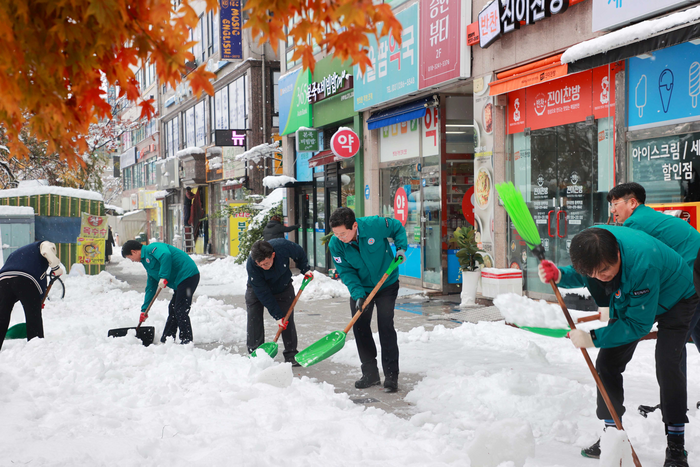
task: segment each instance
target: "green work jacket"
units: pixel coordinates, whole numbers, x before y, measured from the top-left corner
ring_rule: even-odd
[[[143,246],[141,252],[141,262],[146,270],[148,278],[145,295],[145,300],[141,311],[145,311],[149,304],[155,293],[160,279],[164,279],[168,280],[167,287],[175,290],[182,281],[199,273],[199,271],[194,261],[183,251],[168,244],[155,242]]]

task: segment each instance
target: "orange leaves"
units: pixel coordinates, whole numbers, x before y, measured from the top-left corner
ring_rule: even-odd
[[[294,59],[301,58],[304,67],[314,70],[315,60],[313,54],[314,44],[325,47],[337,57],[343,60],[351,59],[353,64],[358,64],[363,72],[371,63],[368,57],[368,34],[380,37],[391,34],[397,43],[401,43],[401,26],[394,16],[389,4],[374,5],[373,0],[247,0],[246,8],[250,14],[245,26],[251,28],[253,37],[259,37],[260,44],[269,42],[276,51],[280,40],[285,41],[289,38],[296,45]],[[285,28],[289,29],[285,35]]]
[[[137,66],[148,61],[155,64],[160,81],[175,87],[186,73],[185,60],[192,60],[189,28],[195,28],[199,18],[190,5],[191,0],[182,0],[179,10],[175,13],[171,0],[1,0],[0,6],[0,50],[0,124],[7,128],[8,144],[13,156],[22,156],[28,152],[19,133],[26,122],[32,135],[47,142],[48,152],[57,152],[71,164],[80,163],[79,155],[86,150],[85,138],[93,121],[111,115],[102,77],[110,85],[118,86],[120,95],[134,102],[141,98],[134,72]],[[202,68],[190,74],[193,91],[214,93],[209,80],[215,76]],[[142,117],[151,118],[154,113],[153,101],[139,102]],[[217,8],[218,0],[206,0],[208,10]]]

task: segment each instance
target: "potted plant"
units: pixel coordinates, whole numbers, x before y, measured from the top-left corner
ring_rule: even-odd
[[[479,266],[484,265],[484,260],[477,243],[476,238],[476,232],[473,227],[468,226],[456,229],[450,241],[450,248],[458,250],[456,255],[459,262],[462,275],[462,287],[460,307],[475,306],[476,291],[480,275]]]

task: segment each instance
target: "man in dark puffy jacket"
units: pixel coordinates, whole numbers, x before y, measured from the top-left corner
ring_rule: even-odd
[[[263,239],[267,241],[278,238],[284,238],[284,233],[294,231],[298,229],[299,225],[286,226],[282,224],[279,216],[273,216],[265,227],[263,231]]]
[[[18,249],[11,254],[0,271],[0,348],[2,347],[8,328],[12,311],[16,302],[20,301],[24,310],[26,322],[27,340],[37,337],[43,338],[42,299],[47,287],[46,276],[49,266],[55,276],[61,275],[60,261],[56,254],[56,249],[53,243],[45,241],[32,243]]]
[[[247,346],[250,354],[264,343],[263,309],[267,308],[269,312],[282,330],[281,336],[283,340],[285,349],[283,353],[286,362],[299,366],[294,357],[297,353],[297,338],[293,312],[285,323],[284,318],[295,297],[289,260],[293,259],[300,271],[308,277],[312,277],[309,267],[307,255],[301,246],[285,239],[274,239],[269,242],[265,241],[258,241],[252,247],[246,266],[248,274],[247,290],[245,296],[247,311]]]

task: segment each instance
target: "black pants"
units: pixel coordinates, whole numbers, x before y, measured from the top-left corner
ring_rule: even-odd
[[[180,331],[179,336],[182,344],[187,344],[193,340],[192,329],[189,314],[191,306],[193,295],[198,285],[200,278],[200,274],[198,273],[182,281],[175,290],[172,298],[169,304],[169,312],[161,340],[164,343],[168,337],[175,338],[178,327]]]
[[[365,308],[361,316],[352,327],[361,363],[363,375],[377,373],[377,349],[372,335],[371,322],[373,311],[376,303],[379,336],[382,352],[382,366],[385,377],[398,377],[399,371],[399,352],[396,332],[393,321],[395,304],[399,288],[399,281],[386,287],[378,292],[373,299]],[[354,318],[356,312],[355,301],[351,297],[350,301],[351,313]]]
[[[264,322],[264,305],[260,301],[252,288],[248,287],[246,291],[245,297],[247,312],[247,346],[250,354],[265,342]],[[282,331],[281,335],[284,345],[284,350],[283,354],[286,362],[294,362],[294,356],[298,353],[297,348],[297,335],[294,318],[294,312],[290,316],[286,330]],[[282,311],[286,314],[295,298],[294,286],[290,283],[282,293],[274,295],[276,301]]]
[[[688,328],[698,302],[698,297],[681,301],[665,313],[657,316],[658,330],[655,353],[657,382],[660,388],[660,397],[663,420],[665,424],[678,424],[687,423],[687,386],[685,373],[681,369],[681,359],[687,339]],[[600,349],[596,362],[597,371],[617,413],[621,418],[625,411],[624,405],[623,373],[634,352],[639,340],[619,347]],[[612,418],[599,391],[597,401],[597,415],[600,420]]]
[[[14,277],[0,280],[0,349],[1,349],[8,329],[12,310],[16,302],[20,301],[23,307],[25,315],[27,335],[27,340],[37,337],[44,338],[42,312],[42,297],[36,285],[31,279],[24,277]]]

